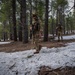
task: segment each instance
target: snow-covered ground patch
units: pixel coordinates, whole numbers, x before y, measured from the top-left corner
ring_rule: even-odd
[[[9,44],[11,42],[0,42],[0,44]]]
[[[61,67],[69,66],[74,67],[75,65],[75,43],[70,43],[65,47],[51,48],[43,47],[40,52],[41,53],[35,54],[34,55],[35,50],[32,50],[20,52],[8,53],[0,52],[0,75],[39,75],[37,74],[40,67],[43,66],[48,66],[52,68],[53,69],[55,69]]]
[[[63,40],[68,40],[75,39],[75,35],[70,35],[66,36],[63,36]],[[55,37],[55,40],[59,39],[57,38],[59,37]]]

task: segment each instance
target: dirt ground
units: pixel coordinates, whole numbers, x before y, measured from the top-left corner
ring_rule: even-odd
[[[21,42],[12,42],[9,44],[0,45],[0,52],[10,52],[23,51],[27,50],[34,49],[35,45],[34,45],[30,42],[26,44],[24,44]],[[43,47],[49,47],[47,48],[58,47],[65,46],[65,44],[71,42],[75,42],[75,40],[66,40],[68,41],[64,40],[63,42],[54,41],[50,41],[46,42],[40,41],[39,44]]]
[[[58,68],[54,70],[53,70],[47,66],[43,66],[39,68],[41,69],[38,71],[38,75],[75,75],[75,67],[68,67],[62,68]]]

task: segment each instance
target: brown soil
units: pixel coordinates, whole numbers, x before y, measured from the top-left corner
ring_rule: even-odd
[[[38,75],[75,75],[75,67],[71,67],[59,68],[52,70],[51,68],[44,66],[40,67],[40,70],[38,71]]]
[[[26,43],[28,44],[24,44],[21,42],[12,42],[9,44],[0,45],[0,52],[9,52],[22,51],[23,51],[32,49],[36,46],[30,43],[32,42]],[[43,46],[41,47],[49,47],[47,48],[58,47],[65,46],[65,43],[72,42],[74,42],[75,40],[70,40],[66,41],[66,40],[62,42],[53,41],[45,42],[41,41],[39,44]]]

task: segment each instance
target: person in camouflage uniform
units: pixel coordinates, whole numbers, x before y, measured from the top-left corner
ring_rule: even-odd
[[[37,43],[39,43],[39,38],[40,26],[37,15],[35,14],[33,14],[33,18],[34,22],[32,25],[32,32],[33,40],[33,44],[35,44],[36,51],[38,52],[39,50],[39,46],[41,46]]]
[[[59,23],[58,26],[56,28],[58,39],[58,41],[62,40],[63,42],[63,38],[62,33],[63,28]]]

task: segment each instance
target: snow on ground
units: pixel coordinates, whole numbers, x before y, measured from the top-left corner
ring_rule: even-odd
[[[75,39],[75,35],[70,35],[66,36],[63,36],[63,40],[66,40]],[[0,44],[8,44],[12,42],[10,42],[0,42]],[[59,39],[57,38],[59,37],[55,37],[55,40]],[[52,34],[49,34],[49,36],[52,36]],[[43,36],[42,35],[42,37],[43,37]]]
[[[11,42],[0,42],[0,44],[9,44]]]
[[[61,67],[69,66],[74,67],[75,65],[75,43],[69,43],[69,45],[68,43],[66,47],[51,48],[43,47],[42,48],[40,52],[41,53],[35,54],[34,55],[35,50],[24,51],[20,52],[8,53],[0,52],[0,75],[39,75],[37,74],[40,67],[43,66],[48,66],[52,68],[53,69],[55,69]]]
[[[0,75],[39,75],[37,74],[40,67],[43,66],[48,66],[53,69],[60,68],[60,67],[62,68],[66,66],[69,66],[74,67],[75,65],[75,42],[71,43],[68,43],[66,47],[51,48],[43,47],[42,48],[39,54],[34,54],[35,50],[30,50],[19,52],[10,53],[0,52]],[[64,39],[75,39],[75,35],[70,35],[72,36],[63,36]],[[0,42],[0,44],[7,44],[11,42],[9,42]]]
[[[66,36],[63,36],[63,40],[68,40],[75,39],[75,35],[70,35]],[[59,37],[55,37],[55,40],[59,39],[57,38]]]

